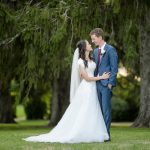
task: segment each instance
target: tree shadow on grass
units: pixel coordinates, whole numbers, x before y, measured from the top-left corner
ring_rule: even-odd
[[[0,124],[0,131],[7,130],[31,130],[46,129],[50,129],[54,128],[52,126],[48,126],[48,121],[42,120],[30,120],[32,121],[24,120],[26,121],[22,121],[11,124]]]

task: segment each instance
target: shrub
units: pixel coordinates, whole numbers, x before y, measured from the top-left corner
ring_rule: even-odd
[[[113,97],[112,100],[112,121],[123,121],[128,120],[128,116],[129,106],[127,102],[126,101],[119,98],[117,98]]]
[[[42,95],[42,92],[39,90],[32,90],[32,94],[30,94],[29,98],[26,100],[25,105],[25,112],[28,120],[29,119],[43,119],[45,114],[46,114],[46,107],[47,109],[46,104],[46,102],[41,99]]]

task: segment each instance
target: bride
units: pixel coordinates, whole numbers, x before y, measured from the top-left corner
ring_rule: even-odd
[[[24,139],[25,141],[40,142],[55,142],[64,143],[97,142],[104,142],[104,141],[109,139],[109,138],[100,107],[100,106],[97,95],[96,85],[96,81],[106,79],[108,79],[110,75],[109,73],[105,73],[101,76],[94,77],[94,71],[96,67],[96,63],[92,60],[91,53],[92,49],[90,44],[89,44],[87,40],[82,40],[77,43],[77,48],[74,53],[73,61],[72,66],[71,82],[70,97],[70,104],[67,109],[63,116],[54,129],[48,133],[35,136],[28,137]]]

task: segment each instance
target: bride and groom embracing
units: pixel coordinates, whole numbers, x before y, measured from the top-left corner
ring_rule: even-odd
[[[84,143],[93,142],[103,142],[111,140],[110,134],[111,114],[111,105],[112,89],[116,84],[116,77],[118,69],[118,57],[115,48],[108,44],[104,40],[104,31],[100,28],[95,28],[90,32],[91,40],[98,47],[93,51],[91,46],[87,40],[82,40],[77,43],[77,48],[74,53],[72,67],[71,79],[70,96],[70,104],[67,109],[63,116],[56,126],[49,133],[43,134],[37,136],[33,136],[23,139],[27,141],[38,142],[48,142],[71,143],[77,143],[86,142]],[[92,51],[94,52],[91,54]]]

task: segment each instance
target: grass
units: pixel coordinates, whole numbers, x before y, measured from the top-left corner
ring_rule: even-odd
[[[23,118],[25,118],[25,113],[24,106],[22,105],[18,105],[16,108],[16,115],[18,119]]]
[[[150,150],[150,129],[142,128],[134,128],[130,127],[131,123],[112,123],[111,132],[112,140],[111,142],[103,143],[91,143],[87,144],[83,143],[79,144],[74,144],[44,143],[35,143],[23,141],[22,138],[28,137],[29,136],[36,135],[49,132],[51,128],[47,126],[48,122],[44,120],[28,121],[25,120],[25,116],[24,109],[22,105],[18,105],[17,110],[17,117],[16,119],[17,123],[15,124],[0,124],[0,150]]]
[[[91,143],[87,144],[83,143],[79,144],[73,144],[45,143],[35,143],[23,141],[22,138],[27,137],[33,135],[37,135],[42,133],[46,133],[50,131],[50,127],[47,127],[48,121],[39,120],[37,121],[20,121],[16,124],[0,124],[0,150],[149,150],[150,148],[150,129],[142,128],[135,128],[129,127],[130,123],[123,123],[117,124],[119,123],[113,123],[112,126],[111,130],[112,140],[111,142],[103,143]]]

